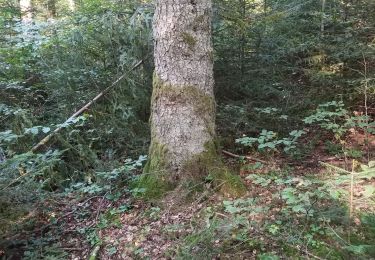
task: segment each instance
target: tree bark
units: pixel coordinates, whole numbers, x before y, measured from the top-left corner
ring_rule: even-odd
[[[154,53],[155,67],[150,121],[151,125],[151,143],[148,162],[145,168],[145,172],[167,174],[169,180],[177,180],[194,175],[202,176],[206,171],[207,158],[214,158],[217,154],[214,143],[215,131],[215,110],[213,68],[213,53],[211,28],[212,10],[212,0],[157,0],[153,26],[154,32]]]
[[[20,0],[19,2],[21,13],[21,20],[23,24],[30,24],[32,21],[32,5],[31,0]]]
[[[69,8],[70,11],[74,12],[76,8],[75,4],[75,0],[67,0]]]
[[[57,13],[56,10],[56,0],[48,0],[47,3],[48,17],[49,19],[53,19],[55,18]]]

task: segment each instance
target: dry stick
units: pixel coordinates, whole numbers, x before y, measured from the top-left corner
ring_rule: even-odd
[[[368,164],[370,160],[369,143],[368,126],[369,122],[368,113],[368,90],[367,68],[367,64],[365,55],[362,53],[364,65],[364,72],[363,74],[365,79],[364,92],[364,102],[366,123],[365,134],[366,142],[367,158],[367,162]]]
[[[236,158],[240,158],[242,157],[248,160],[250,160],[260,162],[264,164],[268,164],[269,163],[260,159],[255,158],[248,156],[242,156],[235,154],[232,153],[224,150],[222,150],[222,153],[229,156]]]
[[[324,20],[325,16],[325,10],[326,0],[322,0],[322,8],[321,13],[322,11],[321,24],[321,32],[323,35],[325,28],[325,20],[324,22],[325,18]]]
[[[64,124],[63,124],[57,128],[51,133],[45,137],[37,144],[31,149],[31,152],[35,152],[44,145],[48,143],[53,136],[58,133],[63,129],[65,124],[70,122],[80,115],[97,101],[106,94],[114,87],[116,86],[118,82],[119,82],[127,76],[127,73],[131,72],[137,68],[143,63],[146,58],[142,60],[141,60],[134,65],[129,71],[121,76],[108,87],[105,89],[95,97],[89,102],[77,111],[70,117],[66,120]]]
[[[88,260],[96,260],[97,258],[98,253],[101,247],[101,244],[100,243],[96,245],[93,249],[90,255],[89,256]]]
[[[352,169],[351,176],[350,189],[350,193],[349,210],[349,220],[348,237],[348,241],[350,244],[351,234],[351,223],[353,215],[353,206],[354,188],[354,176],[355,160],[352,160]]]
[[[346,170],[336,166],[320,161],[320,164],[329,168],[331,168],[339,172],[348,174],[352,174],[352,172]]]

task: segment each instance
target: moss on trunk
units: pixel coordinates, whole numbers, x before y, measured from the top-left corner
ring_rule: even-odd
[[[161,197],[167,192],[180,185],[188,182],[199,183],[208,177],[213,181],[214,187],[218,189],[223,195],[230,197],[238,197],[244,195],[246,191],[246,189],[240,177],[232,172],[222,161],[218,153],[216,142],[210,142],[205,145],[205,151],[196,155],[191,159],[186,161],[182,167],[182,171],[179,179],[174,179],[172,174],[168,171],[167,149],[162,145],[156,142],[150,146],[150,157],[144,169],[144,173],[135,184],[133,187],[140,189],[144,189],[142,196],[147,199],[156,199]]]
[[[216,103],[213,96],[206,93],[194,86],[175,86],[168,84],[164,82],[154,73],[153,80],[153,92],[151,101],[153,105],[161,98],[167,99],[168,102],[178,102],[179,104],[183,104],[190,103],[194,108],[194,112],[198,115],[206,115],[208,116],[207,120],[213,121],[215,120],[211,120],[215,117]]]
[[[154,137],[149,150],[149,158],[144,168],[143,173],[133,184],[133,188],[141,189],[140,197],[141,196],[147,199],[156,199],[161,197],[168,191],[172,189],[174,185],[168,172],[169,167],[169,163],[167,159],[168,153],[167,149],[165,145],[161,144]]]
[[[217,145],[214,140],[215,138],[215,101],[213,97],[210,93],[206,93],[195,86],[175,86],[167,84],[154,75],[153,85],[152,106],[157,105],[159,101],[172,106],[176,104],[181,105],[185,105],[193,108],[194,116],[202,118],[206,124],[207,133],[211,140],[206,142],[204,146],[204,151],[189,157],[180,165],[177,174],[173,168],[173,158],[166,144],[162,143],[155,131],[155,127],[151,124],[151,143],[149,151],[149,159],[144,169],[144,174],[136,183],[135,187],[145,189],[143,195],[147,198],[151,199],[160,197],[172,188],[188,182],[202,182],[209,175],[212,179],[215,186],[220,188],[220,191],[229,196],[240,196],[245,192],[245,188],[240,178],[232,173],[223,163],[218,152]]]
[[[229,197],[238,197],[244,195],[246,191],[246,187],[240,177],[232,172],[223,162],[219,154],[217,144],[214,142],[209,142],[205,144],[206,151],[194,156],[193,158],[186,162],[183,168],[184,172],[183,176],[188,180],[194,180],[200,182],[205,178],[210,177],[213,181],[214,186],[219,189],[220,192]]]

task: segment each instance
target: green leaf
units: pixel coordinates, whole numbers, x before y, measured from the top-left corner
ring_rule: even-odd
[[[297,205],[296,205],[292,207],[292,211],[298,213],[302,213],[306,212],[306,209],[302,206],[304,205],[299,204]]]
[[[371,185],[367,185],[363,188],[365,189],[363,193],[364,196],[366,197],[370,197],[374,195],[375,191],[375,186]]]
[[[279,260],[280,258],[278,256],[271,253],[266,253],[259,255],[258,258],[260,260]]]
[[[51,129],[48,127],[43,127],[42,130],[42,132],[46,134],[46,133],[50,132]]]
[[[357,255],[361,255],[365,254],[374,247],[372,246],[374,245],[349,245],[351,246],[346,246],[345,249]]]
[[[370,161],[368,164],[369,167],[371,168],[375,168],[375,161]]]

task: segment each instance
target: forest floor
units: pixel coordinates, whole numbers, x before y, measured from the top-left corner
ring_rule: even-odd
[[[21,230],[14,230],[0,246],[0,255],[5,259],[24,259],[37,259],[41,254],[56,259],[96,259],[124,259],[277,259],[281,258],[344,259],[370,259],[375,257],[374,247],[375,243],[375,202],[373,197],[375,182],[371,176],[359,173],[351,174],[351,167],[360,167],[358,160],[351,160],[327,154],[319,145],[309,158],[297,161],[276,156],[266,164],[250,161],[239,163],[237,159],[226,158],[228,165],[234,165],[240,169],[240,174],[247,187],[247,194],[240,198],[229,198],[222,195],[214,189],[209,182],[203,183],[204,191],[200,193],[183,190],[174,191],[166,195],[163,201],[146,202],[126,194],[114,199],[105,194],[98,196],[82,197],[72,194],[58,198],[46,200],[18,222],[19,227],[26,223]],[[363,144],[360,133],[355,133],[346,140],[354,147]],[[180,203],[182,198],[190,198],[190,202]]]

